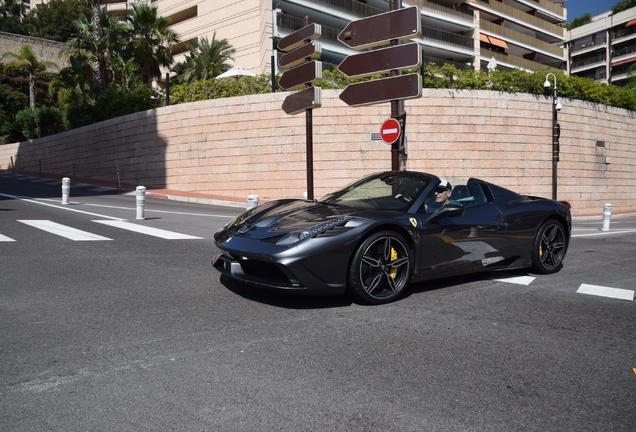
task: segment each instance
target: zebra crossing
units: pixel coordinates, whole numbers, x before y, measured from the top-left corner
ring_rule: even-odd
[[[18,222],[33,228],[74,241],[108,241],[113,240],[112,238],[82,230],[73,227],[48,220],[18,220]],[[189,240],[204,239],[200,237],[134,223],[123,220],[93,220],[92,222],[99,224],[117,228],[123,230],[140,234],[159,238],[167,240]],[[0,242],[14,242],[16,239],[0,232]]]

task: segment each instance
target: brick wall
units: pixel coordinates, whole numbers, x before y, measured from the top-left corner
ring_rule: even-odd
[[[257,194],[262,201],[283,197],[301,197],[306,188],[305,140],[305,115],[288,116],[280,109],[287,92],[206,101],[176,105],[130,115],[34,141],[0,146],[0,169],[9,169],[12,156],[18,170],[48,173],[116,181],[115,164],[119,167],[122,183],[220,195],[243,199],[249,194]],[[407,169],[424,171],[451,178],[479,177],[523,193],[551,197],[552,185],[551,97],[479,91],[426,89],[422,98],[406,102],[409,156]],[[559,121],[561,128],[561,157],[558,166],[558,198],[572,202],[574,215],[600,215],[605,202],[612,203],[614,213],[636,212],[636,112],[563,98]],[[390,113],[389,104],[357,108],[348,107],[338,98],[339,90],[323,91],[323,107],[313,111],[314,173],[315,196],[319,197],[367,173],[391,169],[389,146],[370,139]],[[604,147],[597,146],[597,140],[605,143]]]

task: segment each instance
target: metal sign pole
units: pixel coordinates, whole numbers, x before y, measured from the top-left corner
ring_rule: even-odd
[[[404,129],[405,123],[402,127],[401,137],[391,145],[391,171],[399,171],[400,167],[400,155],[401,139],[404,135]],[[403,108],[403,101],[399,100],[391,100],[391,117],[399,120],[401,116]],[[390,0],[389,7],[390,11],[401,9],[402,5],[402,0]],[[390,76],[397,76],[402,73],[398,70],[390,70]],[[390,46],[395,46],[399,44],[398,39],[392,39],[390,42]]]

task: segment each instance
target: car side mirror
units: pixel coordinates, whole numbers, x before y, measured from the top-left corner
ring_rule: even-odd
[[[432,223],[436,222],[441,219],[447,217],[451,217],[449,218],[461,216],[465,213],[465,209],[463,206],[456,204],[448,204],[441,207],[429,217],[426,221]]]

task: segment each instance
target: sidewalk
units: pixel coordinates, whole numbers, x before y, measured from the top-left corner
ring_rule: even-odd
[[[205,194],[167,189],[147,187],[146,194],[146,198],[165,199],[211,205],[227,206],[241,208],[246,208],[247,200],[242,200],[232,197],[210,194]],[[133,185],[107,181],[68,176],[71,181],[71,189],[76,189],[78,188],[106,193],[129,195],[134,195],[136,190],[137,185]],[[24,171],[20,171],[0,170],[0,176],[18,178],[34,181],[39,179],[52,181],[61,183],[63,178],[67,176],[53,174],[39,175],[39,173]]]

